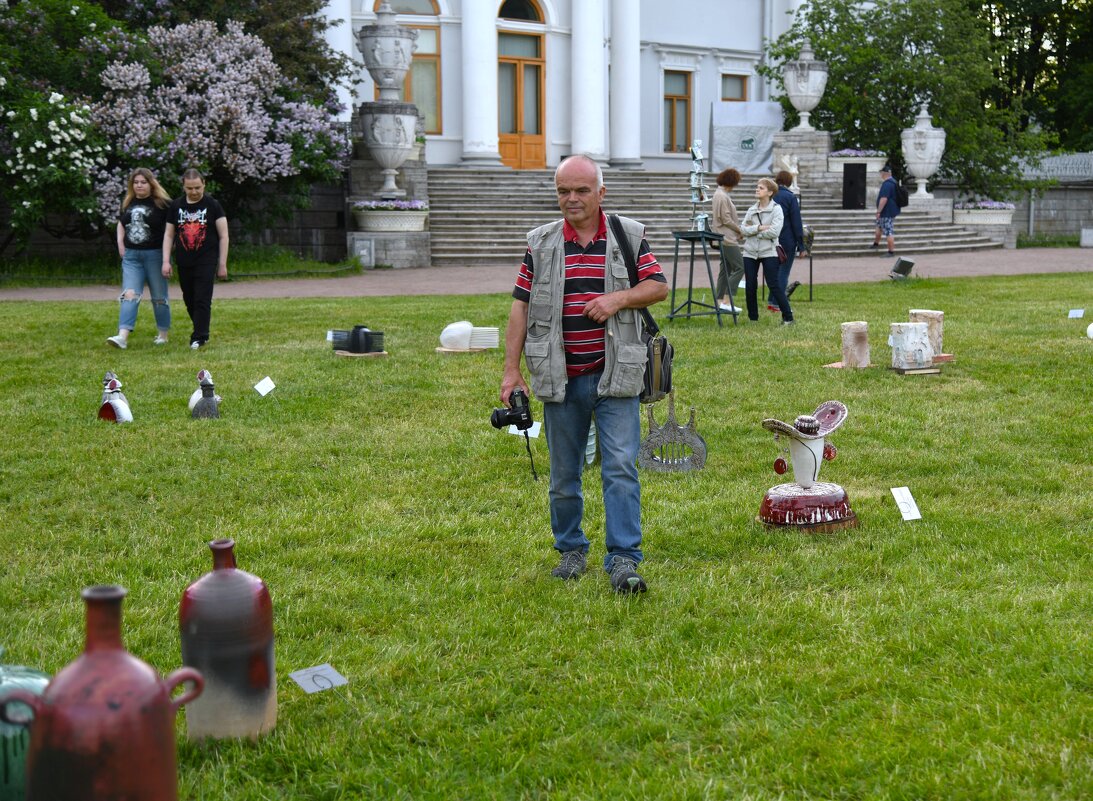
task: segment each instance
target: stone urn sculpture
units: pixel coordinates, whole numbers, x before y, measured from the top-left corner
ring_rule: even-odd
[[[900,133],[905,163],[910,174],[915,177],[918,187],[913,197],[927,199],[934,196],[926,190],[926,181],[937,172],[945,149],[946,133],[943,129],[934,127],[926,104],[924,102],[912,128],[905,129]]]
[[[798,415],[793,425],[771,418],[762,421],[763,428],[774,432],[775,441],[788,440],[788,446],[774,462],[775,473],[784,474],[789,466],[784,454],[788,451],[796,481],[775,486],[765,492],[757,520],[769,527],[791,527],[814,532],[830,532],[857,525],[858,521],[850,506],[846,491],[838,484],[818,481],[821,462],[835,460],[837,450],[827,439],[845,420],[848,414],[847,406],[838,401],[830,400],[823,403],[810,415]]]
[[[809,122],[810,113],[819,103],[825,90],[828,77],[828,67],[826,63],[815,59],[810,42],[805,39],[800,54],[796,60],[786,62],[783,66],[783,78],[787,96],[795,109],[799,112],[801,122],[792,130],[799,131],[812,131],[816,129]]]
[[[384,182],[379,192],[382,197],[402,197],[406,191],[398,189],[394,179],[398,170],[414,150],[416,139],[417,108],[412,104],[400,102],[399,92],[410,65],[418,34],[415,30],[395,24],[395,14],[388,2],[383,2],[377,12],[377,24],[362,27],[358,33],[357,42],[367,69],[379,88],[379,101],[360,104],[360,120],[365,142],[374,159],[382,168]]]

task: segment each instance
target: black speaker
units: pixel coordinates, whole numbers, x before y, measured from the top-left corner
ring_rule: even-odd
[[[843,164],[843,182],[842,209],[864,209],[866,198],[866,163],[861,163]]]

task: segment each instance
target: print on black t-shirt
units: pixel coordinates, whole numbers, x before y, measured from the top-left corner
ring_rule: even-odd
[[[135,245],[141,245],[148,241],[152,235],[152,231],[148,221],[151,214],[151,210],[148,206],[140,205],[134,205],[130,207],[130,218],[129,225],[126,229],[126,234],[130,241]]]
[[[207,209],[203,208],[190,212],[179,208],[178,222],[179,240],[184,249],[193,252],[200,250],[205,241],[207,227],[206,223]]]

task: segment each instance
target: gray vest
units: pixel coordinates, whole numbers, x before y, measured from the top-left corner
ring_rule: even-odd
[[[524,352],[533,394],[542,402],[562,402],[565,397],[567,378],[562,332],[562,308],[565,272],[565,244],[563,238],[563,221],[559,220],[534,229],[527,236],[534,267]],[[640,314],[634,309],[622,309],[606,321],[605,330],[605,362],[603,374],[598,386],[598,395],[610,397],[634,397],[642,390],[648,348],[641,338],[643,325]],[[609,225],[607,232],[607,256],[604,274],[606,293],[629,288],[630,282],[627,267]],[[642,224],[624,217],[619,217],[636,257],[645,230]]]

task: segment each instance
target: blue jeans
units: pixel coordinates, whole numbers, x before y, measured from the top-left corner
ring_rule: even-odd
[[[787,291],[789,286],[789,276],[795,259],[796,253],[795,249],[786,248],[786,261],[780,264],[778,269],[779,281],[783,291]]]
[[[604,505],[606,554],[603,561],[606,570],[613,556],[623,556],[638,562],[642,561],[640,510],[640,489],[636,463],[641,436],[638,398],[598,397],[597,388],[602,372],[568,378],[565,401],[544,403],[544,421],[550,456],[550,515],[556,550],[563,553],[575,550],[588,553],[589,542],[582,528],[583,500],[581,480],[589,428],[594,416],[601,457],[601,473]]]
[[[761,259],[764,272],[764,276],[772,303],[778,307],[784,321],[793,321],[793,316],[784,288],[780,283],[778,275],[779,262],[776,255]],[[759,320],[758,299],[758,273],[759,261],[750,257],[744,257],[747,308],[749,320],[754,321]]]
[[[149,286],[157,329],[164,331],[170,330],[171,316],[169,304],[167,279],[162,276],[162,249],[139,250],[128,247],[122,260],[122,293],[120,297],[119,329],[130,331],[134,330],[141,297],[145,283]],[[126,297],[131,293],[132,297]]]

